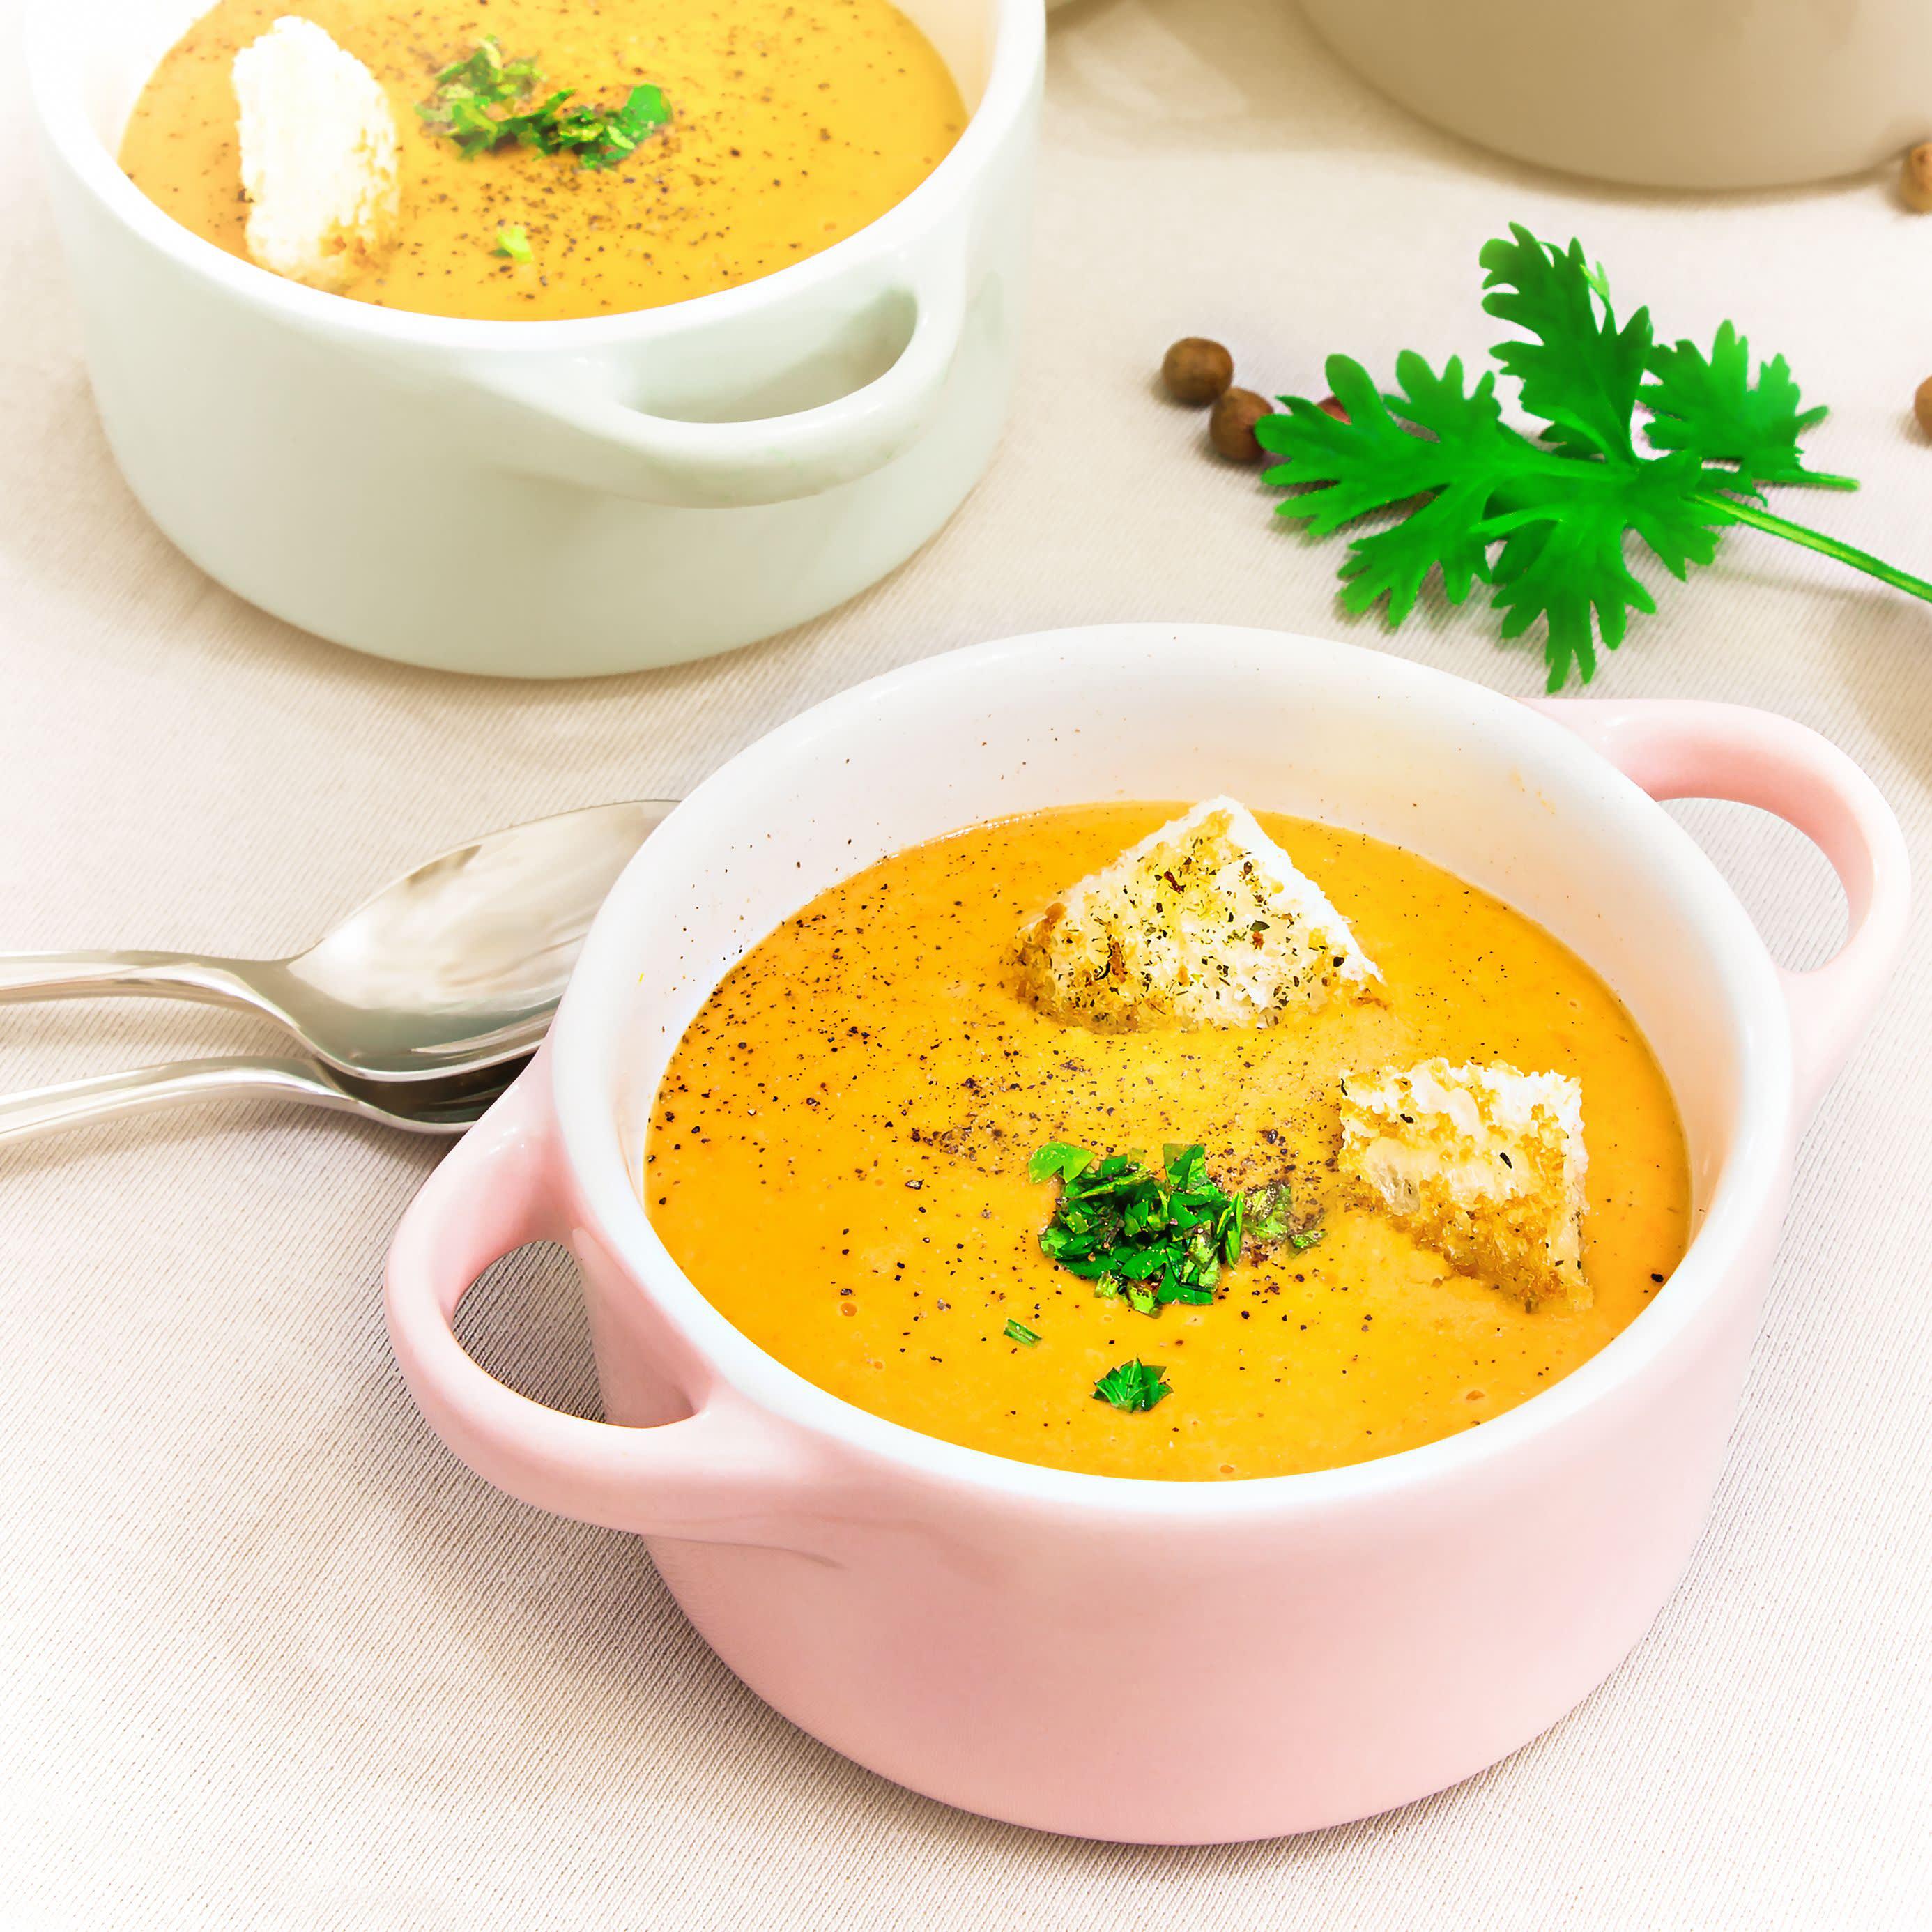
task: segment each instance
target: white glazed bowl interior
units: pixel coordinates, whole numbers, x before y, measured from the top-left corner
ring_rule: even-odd
[[[945,192],[966,165],[955,158],[989,138],[980,112],[996,85],[1004,95],[1024,87],[1023,48],[999,46],[1000,8],[983,0],[896,0],[940,52],[973,118],[953,151],[914,194],[850,237],[787,270],[688,302],[606,316],[554,322],[478,322],[385,309],[322,294],[256,268],[182,227],[127,179],[116,159],[122,132],[140,92],[161,57],[212,3],[212,0],[86,0],[86,4],[39,5],[30,16],[32,68],[49,134],[101,197],[147,238],[254,302],[289,308],[316,324],[405,341],[514,344],[532,350],[566,342],[592,348],[601,338],[628,339],[640,329],[682,330],[696,311],[725,312],[765,299],[772,290],[836,271],[843,256],[890,241],[914,197]],[[821,398],[810,394],[782,406],[801,408]],[[889,362],[898,344],[881,345],[881,360]]]
[[[760,1406],[853,1445],[956,1481],[1112,1508],[1228,1512],[1347,1497],[1519,1450],[1536,1433],[1652,1364],[1699,1309],[1775,1192],[1791,1124],[1792,1070],[1786,1013],[1771,959],[1737,899],[1690,838],[1643,793],[1556,722],[1478,686],[1364,650],[1270,632],[1132,625],[1052,633],[952,652],[835,698],[761,741],[706,782],[662,826],[620,882],[590,936],[552,1036],[556,1104],[568,1156],[596,1222],[647,1291],[723,1378]],[[1250,803],[1361,830],[1414,850],[1528,914],[1581,955],[1621,996],[1656,1052],[1678,1102],[1691,1153],[1697,1233],[1688,1257],[1648,1310],[1595,1358],[1532,1401],[1466,1435],[1340,1470],[1220,1485],[1139,1481],[1049,1470],[960,1448],[878,1419],[812,1386],[755,1347],[705,1301],[658,1240],[640,1204],[639,1174],[648,1112],[672,1049],[719,978],[762,936],[826,886],[908,844],[983,820],[1054,805],[1117,799],[1190,800],[1224,790]]]

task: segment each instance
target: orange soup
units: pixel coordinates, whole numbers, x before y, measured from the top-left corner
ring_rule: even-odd
[[[1265,1028],[1103,1032],[1046,1018],[1024,999],[1015,950],[1022,921],[1174,814],[1172,806],[1077,807],[982,826],[898,854],[823,893],[758,945],[719,984],[680,1043],[656,1100],[642,1179],[652,1222],[698,1289],[758,1345],[822,1388],[880,1416],[951,1442],[1033,1462],[1115,1476],[1208,1480],[1261,1477],[1356,1463],[1465,1431],[1523,1402],[1588,1359],[1642,1312],[1684,1251],[1691,1217],[1687,1151],[1666,1081],[1629,1014],[1583,962],[1532,922],[1412,854],[1363,836],[1265,814],[1262,826],[1330,898],[1384,976],[1376,999],[1331,1004]],[[1338,1080],[1353,1069],[1436,1058],[1565,1073],[1580,1084],[1588,1162],[1582,1252],[1591,1306],[1526,1305],[1449,1266],[1340,1184]],[[1034,1151],[1055,1142],[1111,1154],[1198,1143],[1215,1181],[1229,1190],[1286,1180],[1306,1242],[1247,1255],[1221,1273],[1210,1302],[1142,1312],[1048,1258],[1040,1238],[1056,1210],[1054,1185],[1028,1178]],[[1129,1360],[1159,1370],[1164,1392],[1144,1410],[1096,1398],[1096,1384]]]
[[[400,136],[400,226],[394,248],[341,292],[368,303],[484,320],[580,317],[674,303],[770,274],[854,233],[906,196],[951,149],[967,118],[957,88],[934,47],[888,0],[220,0],[164,58],[140,97],[124,136],[120,160],[134,183],[182,225],[236,254],[246,256],[232,66],[236,52],[290,14],[311,20],[370,69],[388,97]],[[598,168],[512,142],[469,158],[418,113],[442,73],[490,36],[508,60],[533,60],[542,75],[518,108],[568,87],[576,104],[614,105],[638,85],[661,89],[670,117],[621,164]]]

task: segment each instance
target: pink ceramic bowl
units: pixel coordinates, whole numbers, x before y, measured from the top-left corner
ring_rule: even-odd
[[[400,1228],[388,1266],[388,1320],[400,1367],[430,1424],[473,1470],[534,1506],[642,1534],[691,1620],[745,1682],[798,1724],[867,1766],[940,1799],[1024,1825],[1120,1840],[1196,1843],[1287,1834],[1378,1812],[1457,1781],[1528,1741],[1587,1694],[1639,1639],[1673,1587],[1697,1538],[1724,1452],[1805,1116],[1850,1050],[1895,962],[1905,922],[1907,862],[1896,820],[1862,772],[1814,734],[1767,714],[1718,704],[1515,701],[1372,651],[1260,632],[1136,625],[1022,638],[922,662],[833,699],[773,734],[717,772],[669,818],[622,878],[590,934],[544,1054],[433,1176]],[[1221,793],[1396,840],[1522,908],[1596,966],[1648,1032],[1678,1096],[1694,1158],[1698,1229],[1684,1264],[1636,1324],[1586,1366],[1526,1405],[1455,1439],[1336,1471],[1220,1485],[1074,1475],[963,1449],[874,1418],[817,1389],[758,1349],[705,1302],[657,1239],[639,1201],[640,1148],[651,1097],[675,1042],[718,979],[755,940],[822,887],[896,848],[988,817],[1071,801]],[[548,1412],[492,1380],[455,1342],[451,1318],[466,1288],[497,1256],[540,1239],[563,1243],[580,1267],[608,1423]],[[1829,965],[1796,976],[1776,967],[1723,878],[1653,799],[1694,794],[1747,801],[1784,815],[1823,848],[1846,886],[1850,936]]]

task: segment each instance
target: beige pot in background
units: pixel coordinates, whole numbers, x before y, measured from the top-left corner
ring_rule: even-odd
[[[1643,186],[1689,189],[1766,188],[1824,179],[1862,170],[1932,135],[1932,0],[1302,0],[1306,15],[1336,52],[1377,86],[1414,112],[1466,138],[1521,158],[1576,173]]]

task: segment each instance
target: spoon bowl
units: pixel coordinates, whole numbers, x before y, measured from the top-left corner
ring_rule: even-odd
[[[672,808],[673,801],[644,800],[585,808],[496,832],[443,854],[386,886],[302,954],[279,962],[144,952],[22,954],[0,958],[0,1000],[121,994],[176,997],[247,1006],[278,1022],[323,1065],[367,1082],[446,1078],[453,1068],[490,1068],[530,1053],[544,1035],[592,918],[628,861]]]

